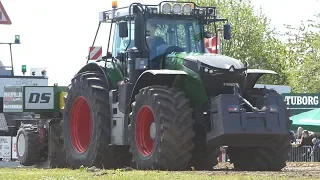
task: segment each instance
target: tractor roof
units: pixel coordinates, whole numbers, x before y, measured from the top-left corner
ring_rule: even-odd
[[[139,3],[133,3],[129,6],[118,8],[117,5],[117,1],[112,1],[112,7],[113,9],[106,11],[100,13],[99,20],[101,22],[112,22],[120,20],[127,20],[132,19],[134,14],[135,8],[140,8],[146,16],[151,17],[161,17],[168,18],[172,19],[172,17],[190,19],[188,18],[198,19],[202,19],[207,20],[211,19],[211,21],[217,21],[216,7],[202,7],[197,5],[193,2],[168,1],[163,1],[158,4],[154,5],[143,4]]]

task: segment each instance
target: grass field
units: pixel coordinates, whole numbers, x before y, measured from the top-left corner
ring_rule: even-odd
[[[319,163],[308,164],[306,163],[290,163],[287,169],[280,172],[245,172],[233,171],[229,169],[223,169],[211,171],[193,171],[179,172],[157,171],[144,171],[132,170],[128,171],[124,169],[110,170],[101,170],[89,171],[85,168],[75,170],[63,169],[46,169],[24,168],[0,168],[0,180],[27,180],[32,179],[36,180],[43,179],[49,180],[58,179],[79,179],[77,180],[84,179],[128,179],[151,180],[155,179],[162,180],[168,179],[169,180],[180,179],[203,180],[207,179],[222,180],[241,180],[248,179],[257,180],[290,179],[320,179]]]

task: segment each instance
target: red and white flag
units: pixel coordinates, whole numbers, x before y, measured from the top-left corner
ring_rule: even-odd
[[[220,38],[217,39],[217,36],[213,36],[215,37],[207,38],[205,40],[205,49],[207,53],[221,54],[220,53]],[[219,44],[217,46],[217,50],[216,48],[216,44]],[[217,42],[218,40],[218,43]]]

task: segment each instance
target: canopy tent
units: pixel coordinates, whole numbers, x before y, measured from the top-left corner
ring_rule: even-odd
[[[293,122],[292,126],[292,130],[297,130],[298,127],[302,127],[303,129],[315,132],[320,132],[320,108],[317,108],[310,111],[304,112],[290,117],[290,118]]]

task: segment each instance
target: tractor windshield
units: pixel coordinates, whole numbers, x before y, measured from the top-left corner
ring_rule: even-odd
[[[147,19],[147,28],[148,38],[154,36],[164,43],[171,46],[177,46],[182,49],[186,52],[190,53],[191,52],[199,53],[203,52],[203,40],[201,37],[201,33],[202,31],[200,22],[197,20],[167,19],[158,18],[154,19]]]
[[[179,46],[184,52],[203,53],[204,51],[204,41],[201,37],[201,33],[202,31],[200,22],[197,20],[184,20],[153,18],[155,19],[148,19],[146,27],[147,32],[147,44],[150,50],[150,60],[157,56],[163,54],[161,47]],[[120,38],[118,34],[118,25],[116,24],[114,37],[113,48],[113,56],[116,57],[119,52],[125,52],[126,49],[131,49],[134,45],[134,22],[131,22],[131,29],[129,28],[130,37]],[[150,43],[149,39],[153,37],[157,39]]]

